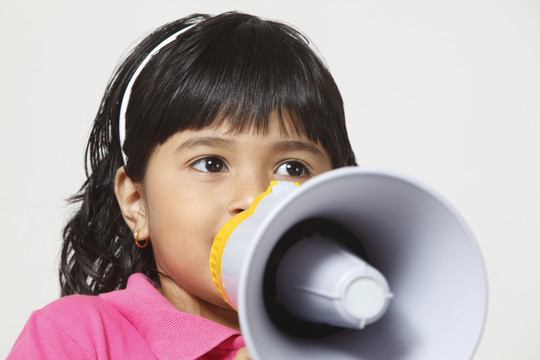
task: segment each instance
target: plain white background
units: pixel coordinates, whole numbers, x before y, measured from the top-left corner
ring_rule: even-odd
[[[57,269],[62,227],[70,211],[64,200],[82,185],[84,144],[108,78],[124,51],[149,30],[164,23],[195,12],[218,13],[229,10],[239,10],[292,23],[310,37],[324,56],[344,96],[350,134],[360,165],[395,169],[417,178],[437,189],[462,213],[478,239],[488,273],[490,297],[487,324],[474,359],[540,359],[540,299],[538,254],[540,250],[540,2],[536,0],[374,1],[241,0],[221,1],[124,0],[120,1],[1,0],[0,7],[0,168],[0,213],[2,293],[0,312],[0,356],[6,356],[30,313],[58,297]]]

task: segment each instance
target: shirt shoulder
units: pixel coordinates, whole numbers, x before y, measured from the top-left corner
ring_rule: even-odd
[[[79,295],[73,295],[58,299],[41,309],[32,313],[23,330],[14,345],[8,359],[74,359],[105,359],[124,358],[132,352],[136,355],[129,358],[154,358],[143,345],[140,334],[133,327],[119,312],[97,296]]]

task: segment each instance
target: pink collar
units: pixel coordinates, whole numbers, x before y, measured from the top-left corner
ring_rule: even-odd
[[[239,332],[223,326],[202,317],[187,313],[180,312],[160,294],[149,279],[144,274],[133,274],[129,279],[126,289],[99,295],[103,300],[116,309],[127,318],[140,333],[158,359],[197,359],[215,348],[236,350],[245,346],[242,338]]]

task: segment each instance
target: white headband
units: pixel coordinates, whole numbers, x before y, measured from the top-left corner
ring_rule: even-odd
[[[125,140],[126,134],[126,114],[129,101],[133,85],[140,73],[153,56],[159,52],[165,46],[173,41],[178,37],[189,29],[197,24],[192,24],[173,34],[169,37],[156,46],[146,57],[140,64],[136,70],[133,74],[127,86],[123,97],[121,103],[119,119],[119,134],[120,146],[124,163],[124,165],[127,165],[127,157],[123,149],[123,144]]]

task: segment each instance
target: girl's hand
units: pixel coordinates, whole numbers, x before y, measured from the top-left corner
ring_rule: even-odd
[[[251,360],[251,357],[248,352],[246,347],[242,348],[235,354],[234,360]]]

